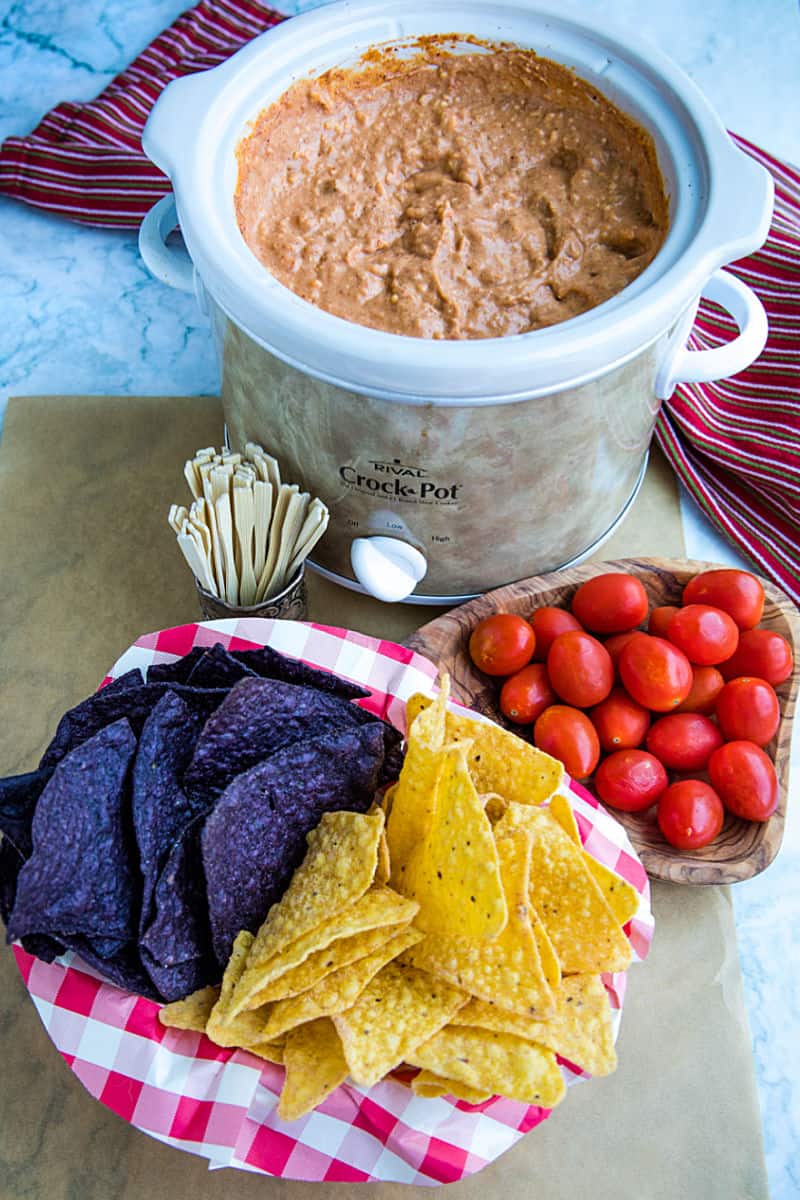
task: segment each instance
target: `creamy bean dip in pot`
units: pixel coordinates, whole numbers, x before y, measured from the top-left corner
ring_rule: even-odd
[[[767,172],[736,149],[699,91],[660,51],[543,5],[463,3],[416,4],[356,0],[315,10],[258,38],[221,67],[171,83],[155,107],[145,132],[144,149],[172,180],[174,192],[145,219],[139,244],[151,271],[176,286],[194,289],[212,324],[220,352],[225,421],[234,448],[256,439],[279,458],[286,474],[326,501],[332,520],[312,564],[339,582],[392,602],[447,603],[580,559],[598,546],[625,514],[641,482],[660,402],[680,380],[720,378],[746,367],[762,349],[767,325],[757,298],[721,266],[761,245],[770,223],[772,190]],[[739,326],[739,337],[713,351],[688,350],[685,345],[701,293],[728,308]],[[177,216],[190,258],[165,243]]]

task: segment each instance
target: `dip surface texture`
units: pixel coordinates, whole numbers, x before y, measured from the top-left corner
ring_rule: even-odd
[[[667,232],[667,203],[650,136],[569,70],[525,50],[500,50],[402,62],[389,56],[355,71],[334,70],[317,79],[299,81],[261,115],[240,147],[236,213],[241,232],[254,254],[284,285],[315,305],[352,322],[395,333],[427,338],[465,339],[505,336],[551,325],[584,312],[619,292],[651,263]]]

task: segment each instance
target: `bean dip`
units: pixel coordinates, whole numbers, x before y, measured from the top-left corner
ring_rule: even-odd
[[[652,141],[648,134],[574,73],[529,51],[505,48],[403,61],[379,54],[360,69],[332,71],[316,79],[299,81],[259,116],[238,150],[239,178],[235,201],[239,227],[250,249],[277,279],[306,300],[348,321],[399,334],[448,339],[499,337],[533,330],[574,317],[616,294],[640,274],[656,255],[667,231],[667,203]]]

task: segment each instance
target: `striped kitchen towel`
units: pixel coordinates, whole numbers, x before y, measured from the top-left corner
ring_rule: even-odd
[[[764,573],[800,603],[800,172],[740,138],[733,139],[772,173],[776,187],[775,213],[769,237],[759,252],[734,264],[731,270],[758,292],[768,312],[770,331],[766,350],[751,368],[732,379],[710,384],[681,385],[662,409],[657,428],[658,439],[682,483],[715,526]],[[134,229],[148,209],[169,190],[169,183],[141,151],[141,132],[155,99],[170,80],[217,65],[253,37],[283,20],[281,14],[253,0],[202,0],[153,41],[93,102],[58,104],[28,136],[8,138],[0,149],[0,191],[42,209],[90,225]],[[733,322],[703,301],[691,339],[697,349],[714,346],[736,334]]]

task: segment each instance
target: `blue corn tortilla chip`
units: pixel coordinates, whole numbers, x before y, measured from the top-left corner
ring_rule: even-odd
[[[25,774],[0,779],[0,831],[25,859],[30,855],[32,846],[31,839],[31,826],[36,805],[43,790],[53,774],[53,768],[46,768]]]
[[[185,656],[173,661],[149,665],[146,674],[146,682],[151,683],[159,682],[172,683],[186,683],[196,662],[207,652],[205,647],[200,646],[192,648]]]
[[[81,702],[62,716],[54,737],[40,761],[40,769],[56,765],[68,753],[92,737],[101,729],[123,718],[127,718],[135,735],[139,735],[149,714],[164,694],[170,690],[181,697],[192,710],[205,718],[220,704],[227,694],[226,689],[212,689],[192,688],[185,685],[161,683],[145,684],[141,683],[118,690],[107,687]]]
[[[39,798],[32,824],[32,853],[19,872],[14,906],[7,924],[7,940],[32,934],[48,934],[63,942],[64,935],[78,933],[91,937],[133,940],[135,884],[130,857],[130,837],[125,825],[126,781],[137,743],[128,722],[124,719],[105,728],[62,760]]]
[[[234,685],[223,702],[207,720],[196,746],[192,760],[183,780],[189,793],[205,796],[221,793],[234,778],[292,742],[309,740],[323,727],[354,727],[377,722],[376,718],[339,697],[281,681],[246,677]]]
[[[202,718],[192,711],[178,693],[171,691],[162,696],[145,721],[139,740],[133,768],[131,806],[133,827],[139,854],[139,863],[142,879],[142,894],[139,932],[143,932],[152,919],[153,892],[173,843],[199,813],[208,811],[210,804],[201,799],[190,799],[184,791],[180,780],[191,759],[202,725]]]
[[[105,978],[124,990],[158,1001],[160,996],[144,969],[138,952],[135,945],[129,944],[111,958],[102,958],[95,952],[87,939],[77,934],[66,938],[67,948],[72,950],[87,964],[95,969]]]
[[[181,999],[203,987],[219,981],[221,972],[213,961],[197,959],[171,965],[165,965],[158,962],[151,957],[145,948],[140,948],[142,963],[151,981],[151,985],[160,1000],[166,1002]]]
[[[7,926],[14,903],[19,872],[24,862],[24,857],[5,836],[0,843],[0,916]]]
[[[230,687],[246,676],[256,677],[257,673],[224,648],[221,643],[217,643],[205,651],[195,664],[187,680],[190,685],[205,687]]]
[[[324,729],[315,736],[291,744],[232,781],[205,822],[202,835],[202,851],[214,952],[221,967],[227,962],[235,937],[242,928],[255,932],[273,903],[281,897],[306,851],[306,836],[326,811],[345,810],[364,812],[370,807],[383,757],[383,736],[378,724],[352,729]]]
[[[142,674],[139,668],[133,668],[120,676],[109,681],[102,690],[108,695],[116,692],[125,691],[127,688],[142,685],[144,681]]]
[[[325,670],[311,666],[302,661],[286,655],[268,646],[248,650],[232,652],[232,657],[263,678],[271,678],[327,692],[345,699],[359,699],[369,696],[369,690]]]

